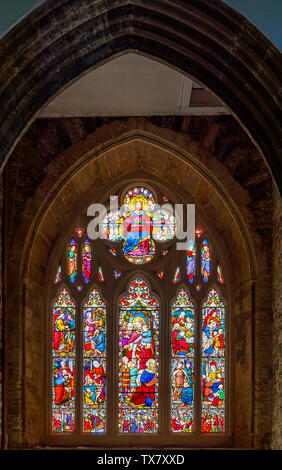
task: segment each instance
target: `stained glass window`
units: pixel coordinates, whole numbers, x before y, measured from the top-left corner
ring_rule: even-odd
[[[119,307],[119,431],[123,433],[153,433],[158,431],[158,393],[159,361],[159,302],[150,294],[148,286],[143,279],[137,278],[129,285],[129,293],[120,300]]]
[[[53,376],[52,385],[52,428],[53,432],[71,432],[75,431],[75,355],[76,351],[75,340],[75,304],[71,299],[69,291],[64,288],[59,294],[56,301],[53,306],[52,311],[53,341],[52,339],[52,372]]]
[[[144,197],[140,197],[136,196],[132,198],[132,203],[128,204],[129,210],[124,221],[126,233],[125,240],[123,246],[123,252],[127,260],[135,264],[143,264],[151,261],[155,253],[155,243],[152,236],[153,230],[153,212],[148,202],[150,202]]]
[[[72,238],[69,245],[68,250],[68,272],[69,278],[71,283],[74,283],[77,275],[77,248],[76,239]]]
[[[103,283],[104,281],[104,277],[103,272],[101,267],[99,267],[98,272],[98,276],[99,282]]]
[[[195,234],[197,238],[201,237],[202,233],[203,235],[204,230],[199,226],[197,228],[196,226],[195,233]]]
[[[225,307],[216,289],[210,289],[207,300],[203,303],[202,314],[202,382],[203,386],[202,397],[202,432],[208,433],[213,432],[224,432],[225,428]]]
[[[196,248],[194,243],[192,239],[191,241],[190,239],[187,254],[187,275],[190,283],[193,283],[196,271]]]
[[[61,266],[59,266],[56,276],[55,281],[55,283],[59,283],[61,280],[62,273]]]
[[[204,239],[201,250],[201,271],[204,283],[205,282],[207,282],[211,273],[211,262],[210,249],[209,244],[207,239]]]
[[[84,428],[84,432],[100,433],[105,432],[106,428],[106,306],[99,294],[98,290],[94,289],[90,292],[88,301],[84,304],[83,311],[84,331],[83,329],[84,339],[84,354],[83,358],[84,376],[84,412],[83,416]]]
[[[156,242],[163,242],[173,239],[175,232],[175,217],[171,210],[155,207],[156,203],[153,193],[147,188],[138,186],[130,189],[125,195],[123,199],[123,207],[119,210],[111,211],[105,215],[101,222],[101,232],[104,237],[112,241],[117,242],[123,240],[123,253],[126,259],[131,263],[139,265],[147,263],[153,259],[156,251]]]
[[[78,226],[75,230],[76,235],[80,238],[82,237],[85,231],[84,227],[80,226]]]
[[[177,267],[176,271],[175,272],[174,278],[173,279],[173,283],[175,284],[179,282],[180,280],[180,267]]]
[[[55,300],[51,306],[50,319],[52,334],[50,345],[52,379],[50,383],[51,432],[56,434],[67,433],[70,440],[78,437],[94,444],[98,434],[104,440],[116,435],[117,439],[141,442],[141,437],[155,434],[171,436],[172,442],[202,435],[223,434],[227,429],[226,414],[226,368],[226,308],[222,296],[226,292],[227,272],[223,273],[211,234],[199,220],[196,225],[195,239],[188,242],[188,251],[175,250],[175,218],[172,210],[158,207],[154,204],[168,202],[160,190],[156,195],[143,184],[126,191],[119,201],[125,205],[121,209],[109,211],[102,220],[101,228],[106,240],[90,240],[84,226],[75,225],[63,254],[59,254],[60,264],[51,282]],[[166,385],[159,402],[159,383]],[[110,334],[106,349],[107,329]],[[167,242],[163,247],[157,244]],[[107,305],[111,306],[108,315]],[[124,287],[128,279],[132,280]]]
[[[118,270],[114,270],[114,275],[115,279],[119,279],[120,277],[121,275],[122,277],[122,272]]]
[[[84,242],[82,246],[82,272],[85,283],[88,283],[90,279],[91,271],[91,266],[92,250],[90,242],[88,238],[84,241]]]
[[[194,325],[195,311],[194,306],[190,299],[189,292],[185,289],[181,289],[178,293],[177,297],[171,308],[172,327],[171,329],[172,335],[171,378],[171,429],[173,433],[186,432],[192,432],[194,419]]]
[[[217,279],[219,283],[224,284],[224,279],[222,273],[221,267],[218,264],[217,269]]]

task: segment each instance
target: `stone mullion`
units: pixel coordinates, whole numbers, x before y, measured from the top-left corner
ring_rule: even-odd
[[[118,360],[118,338],[117,334],[118,328],[118,309],[115,300],[116,296],[115,295],[116,286],[113,286],[112,290],[108,290],[113,294],[106,297],[107,305],[107,316],[106,323],[107,327],[106,342],[106,382],[107,386],[106,391],[106,433],[109,439],[116,434],[117,430],[118,411],[117,408],[118,378],[118,366],[117,368]]]
[[[195,435],[201,434],[201,399],[202,401],[201,392],[201,364],[202,366],[201,347],[202,342],[201,339],[201,306],[200,297],[199,295],[196,296],[195,311],[195,329],[194,333],[195,337],[194,349],[194,421],[194,429]],[[202,237],[199,239],[195,238],[196,252],[196,270],[194,283],[201,279],[201,249]]]
[[[170,353],[171,348],[170,341],[170,334],[171,330],[170,317],[169,300],[167,296],[163,296],[163,299],[160,299],[159,316],[159,434],[165,437],[165,436],[170,429],[170,406],[171,408],[170,401],[171,392],[170,379],[169,381],[171,368]]]
[[[76,313],[76,402],[75,400],[76,408],[76,433],[82,434],[83,430],[83,358],[83,303],[81,300],[77,302]]]
[[[201,353],[201,308],[198,301],[195,304],[195,327],[194,333],[195,337],[194,348],[194,431],[195,435],[201,434],[201,366],[202,362]]]

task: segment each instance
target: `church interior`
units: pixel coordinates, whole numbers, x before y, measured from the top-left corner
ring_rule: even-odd
[[[0,218],[1,299],[0,428],[1,449],[75,448],[82,445],[91,448],[213,448],[282,450],[281,362],[282,250],[281,167],[281,51],[249,18],[222,0],[154,0],[45,0],[38,3],[0,38],[1,153]],[[196,253],[177,252],[175,237],[159,233],[172,227],[162,220],[160,232],[151,228],[150,199],[158,203],[190,204],[196,207]],[[119,214],[118,236],[106,231],[106,239],[89,242],[86,234],[91,204],[98,203],[107,206],[113,194],[135,207],[130,214]],[[204,317],[210,291],[223,293],[218,311],[225,315],[213,323],[217,339],[211,356],[201,345],[209,338]],[[96,324],[87,354],[86,339],[86,298],[91,289],[100,296],[95,306]],[[64,312],[75,312],[76,326],[66,328],[64,335],[52,329],[54,305]],[[64,403],[61,398],[57,371],[53,382],[51,363],[73,379],[75,391],[64,388]],[[180,317],[172,323],[175,302],[183,291],[188,294],[183,325]],[[182,379],[176,363],[183,364],[189,357],[194,373],[188,394],[183,396],[189,373]],[[141,205],[150,224],[141,234],[132,215]],[[190,416],[185,433],[176,419],[171,428],[172,408]],[[134,345],[121,346],[126,321],[136,336]],[[144,418],[138,433],[136,420],[119,422],[129,408],[132,415]],[[204,373],[220,377],[220,385],[202,385]],[[66,410],[75,422],[63,432],[60,420]],[[136,360],[142,373],[135,385],[129,370]],[[100,390],[102,363],[106,367],[107,394]],[[86,433],[86,408],[98,413]],[[205,410],[217,418],[212,427],[204,426]],[[105,304],[106,323],[98,322],[100,307]],[[178,331],[177,342],[170,344],[170,329]],[[130,307],[137,289],[142,303]],[[67,292],[69,305],[59,304],[61,294]],[[58,353],[63,337],[70,350]],[[66,401],[66,394],[75,395],[75,406]],[[125,235],[120,220],[131,224]],[[220,408],[224,417],[221,425],[216,414]],[[225,353],[219,334],[224,329]],[[97,337],[108,346],[99,350]],[[92,370],[81,384],[91,361]],[[210,247],[211,264],[205,260]],[[148,382],[153,369],[155,382]],[[95,402],[89,391],[94,386]],[[226,372],[218,373],[222,362]],[[101,427],[105,412],[107,425]],[[189,334],[194,339],[187,348]],[[84,259],[80,268],[79,252]],[[131,381],[124,379],[125,369]],[[98,410],[103,398],[106,404]]]

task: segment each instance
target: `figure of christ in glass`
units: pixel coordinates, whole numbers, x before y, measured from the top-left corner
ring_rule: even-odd
[[[102,219],[100,228],[102,235],[110,240],[115,242],[123,240],[122,250],[125,257],[128,261],[134,264],[144,264],[152,260],[155,254],[156,248],[155,241],[162,242],[170,240],[174,237],[175,231],[175,217],[171,210],[164,208],[157,208],[153,194],[149,189],[142,187],[134,187],[128,191],[124,197],[122,209],[110,212]]]

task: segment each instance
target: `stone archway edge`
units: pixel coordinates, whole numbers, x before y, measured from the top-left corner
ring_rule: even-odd
[[[277,185],[281,189],[281,136],[280,125],[281,55],[272,43],[253,25],[221,0],[187,0],[115,0],[49,0],[33,11],[9,32],[0,42],[0,62],[1,66],[0,85],[1,108],[0,119],[1,126],[0,137],[1,164],[2,168],[15,145],[44,105],[81,75],[119,54],[132,50],[159,60],[194,78],[215,93],[232,112],[262,153]]]

